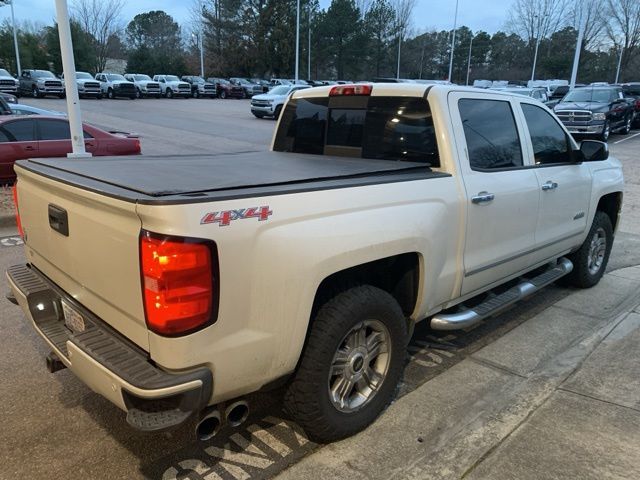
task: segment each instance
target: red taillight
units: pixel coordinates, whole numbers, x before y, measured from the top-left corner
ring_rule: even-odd
[[[16,213],[16,222],[18,230],[20,237],[24,239],[24,233],[22,228],[20,216],[19,211],[18,201],[17,184],[17,180],[16,180],[12,188],[13,199]]]
[[[151,330],[162,335],[180,335],[192,332],[213,322],[217,314],[217,253],[213,242],[186,238],[165,236],[143,231],[141,235],[140,248],[142,283],[144,298],[146,321]]]
[[[135,139],[134,144],[135,152],[137,153],[141,153],[141,144],[139,139]]]
[[[372,85],[368,84],[359,84],[355,85],[339,85],[332,87],[329,93],[329,96],[352,96],[361,95],[363,96],[370,95],[372,91]]]

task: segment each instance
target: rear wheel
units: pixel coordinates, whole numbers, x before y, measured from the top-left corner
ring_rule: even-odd
[[[338,294],[320,308],[313,322],[300,364],[285,394],[285,406],[311,439],[318,442],[331,442],[357,433],[373,422],[394,396],[404,365],[407,337],[407,323],[400,307],[394,298],[385,291],[372,286],[358,286]]]
[[[567,256],[574,263],[574,269],[566,278],[567,282],[575,286],[582,288],[588,288],[597,284],[603,275],[607,265],[613,242],[613,229],[609,216],[605,213],[597,210],[591,228],[585,240],[579,250]]]
[[[621,131],[622,134],[626,135],[630,133],[632,125],[632,115],[628,115],[625,119],[625,124],[622,130]]]

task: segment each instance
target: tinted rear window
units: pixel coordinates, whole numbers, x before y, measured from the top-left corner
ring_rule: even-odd
[[[421,162],[437,168],[440,164],[433,121],[428,102],[422,97],[370,97],[362,100],[360,108],[353,108],[347,104],[334,108],[330,107],[330,98],[303,98],[291,100],[285,109],[274,145],[274,150],[279,151],[314,154],[337,154],[364,158]]]

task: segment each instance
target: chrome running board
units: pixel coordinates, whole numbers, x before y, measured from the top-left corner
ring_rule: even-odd
[[[467,328],[488,317],[495,315],[511,305],[528,296],[573,271],[573,263],[565,257],[559,259],[556,266],[533,278],[526,280],[504,292],[492,297],[470,309],[450,314],[438,314],[431,319],[430,325],[433,330],[454,330]]]

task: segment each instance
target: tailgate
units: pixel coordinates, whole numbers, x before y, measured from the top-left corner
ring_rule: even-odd
[[[148,338],[143,309],[139,263],[139,237],[141,224],[136,212],[136,204],[115,199],[65,184],[17,167],[18,180],[18,201],[21,220],[25,235],[27,260],[55,283],[89,310],[139,346],[148,351]],[[55,226],[66,218],[68,230]]]

